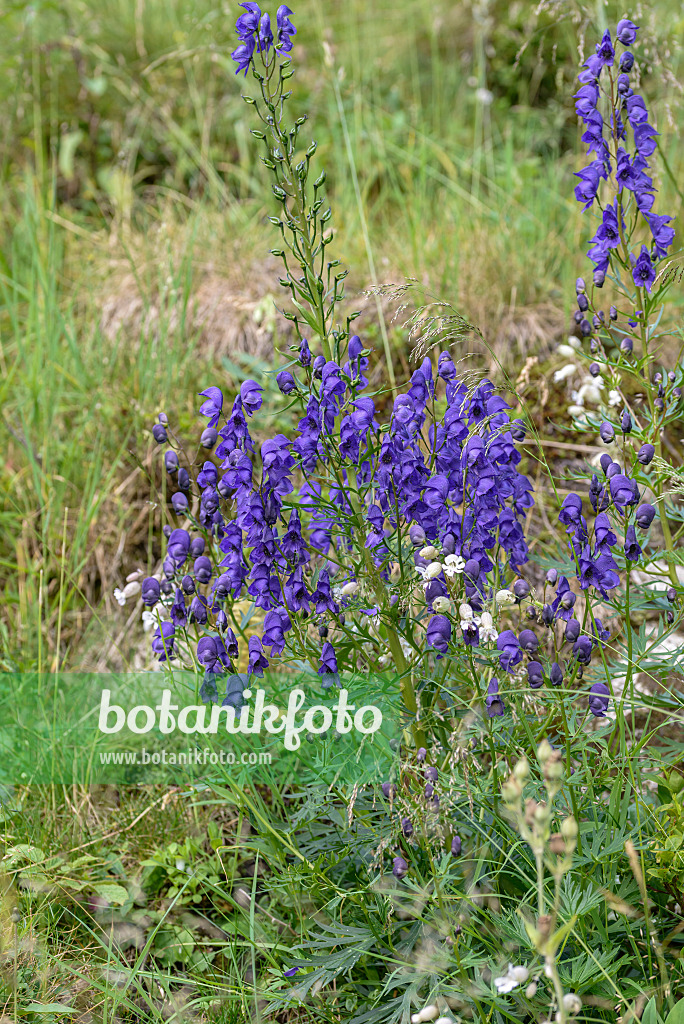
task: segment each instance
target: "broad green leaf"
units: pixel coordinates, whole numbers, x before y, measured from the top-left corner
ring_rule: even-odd
[[[684,1024],[684,999],[680,999],[674,1006],[665,1019],[665,1024]]]
[[[112,904],[123,905],[127,902],[129,897],[127,891],[123,886],[113,883],[98,883],[92,886],[96,893]]]

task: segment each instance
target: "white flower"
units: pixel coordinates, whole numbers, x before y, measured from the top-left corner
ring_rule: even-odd
[[[427,1006],[417,1013],[412,1015],[411,1020],[413,1024],[425,1024],[428,1022],[432,1021],[438,1016],[439,1012],[438,1008],[433,1004]]]
[[[498,633],[493,624],[491,613],[484,611],[480,617],[480,637],[484,642],[495,641],[498,637]]]
[[[508,589],[502,589],[497,591],[495,597],[496,604],[502,606],[510,605],[515,603],[515,598],[512,592]]]
[[[573,358],[575,355],[575,350],[569,345],[561,344],[556,347],[556,352],[560,355],[567,358]]]
[[[141,586],[136,580],[131,582],[127,583],[123,589],[115,588],[114,593],[114,597],[120,606],[125,606],[127,599],[135,596],[141,592]]]
[[[452,578],[454,576],[463,572],[465,565],[465,560],[460,555],[452,554],[448,554],[445,559],[444,573],[448,578]]]
[[[528,980],[529,976],[529,972],[527,968],[523,966],[515,966],[510,963],[506,975],[500,977],[494,978],[494,984],[498,992],[504,994],[510,992],[514,989]]]
[[[572,335],[568,337],[568,344],[574,349],[579,351],[582,347],[582,343],[581,339],[576,336]]]
[[[576,994],[571,992],[565,994],[563,997],[563,1005],[565,1009],[570,1016],[575,1016],[582,1010],[582,999]]]
[[[432,560],[437,558],[439,553],[437,549],[432,545],[427,545],[426,547],[422,548],[420,552],[420,556],[426,559]]]
[[[576,368],[574,364],[567,364],[563,367],[555,372],[553,377],[554,383],[559,383],[566,380],[576,372]]]
[[[584,409],[581,405],[577,404],[572,405],[568,406],[568,410],[569,415],[573,417],[573,419],[579,419],[580,417],[584,417],[585,413]]]
[[[472,607],[468,603],[464,603],[459,606],[459,615],[462,621],[468,622],[473,620],[474,614]]]
[[[592,404],[598,404],[601,400],[601,390],[604,386],[603,380],[598,379],[592,379],[589,381],[585,381],[580,388],[577,394],[577,404],[583,404],[586,402]]]
[[[401,649],[405,657],[409,657],[413,655],[414,651],[412,647],[409,642],[402,637],[400,637],[400,643]]]
[[[608,401],[610,407],[620,406],[622,402],[621,396],[617,390],[609,390]]]
[[[490,105],[493,101],[494,95],[490,90],[481,87],[477,89],[475,95],[478,102],[485,106]]]
[[[437,612],[441,612],[446,611],[449,607],[451,602],[448,597],[442,596],[438,596],[432,602],[434,610]]]
[[[441,574],[443,567],[439,561],[433,561],[426,567],[424,575],[424,579],[431,580],[435,578]]]
[[[350,596],[354,594],[358,591],[359,587],[358,583],[354,581],[351,581],[342,586],[340,593],[342,597]]]

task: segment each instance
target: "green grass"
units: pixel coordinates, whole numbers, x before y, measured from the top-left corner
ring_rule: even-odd
[[[94,666],[128,658],[140,637],[110,596],[131,569],[155,566],[159,512],[146,430],[162,408],[187,432],[195,417],[196,391],[219,378],[235,384],[241,360],[228,367],[201,343],[191,315],[194,296],[206,273],[215,273],[229,285],[254,278],[276,293],[276,275],[259,267],[274,242],[255,141],[229,58],[234,10],[203,0],[123,0],[105,5],[88,0],[54,3],[8,4],[0,15],[0,100],[4,113],[0,144],[0,431],[0,482],[5,498],[0,513],[0,669]],[[321,163],[327,169],[337,237],[336,254],[352,267],[351,291],[373,283],[362,227],[365,216],[377,280],[418,279],[419,291],[444,297],[482,327],[514,381],[528,354],[543,361],[557,339],[532,330],[528,343],[512,344],[501,323],[549,306],[569,316],[573,279],[582,269],[587,226],[571,196],[580,143],[571,103],[577,34],[568,4],[536,21],[530,4],[490,3],[481,22],[469,3],[307,2],[297,5],[297,113],[308,112]],[[109,877],[113,854],[120,856],[127,881],[157,846],[197,838],[207,861],[214,857],[206,838],[217,807],[163,805],[155,794],[121,792],[122,807],[101,809],[80,793],[25,794],[21,813],[4,823],[5,848],[28,840],[72,862],[78,847],[101,835],[94,847],[98,871]],[[20,1002],[68,1002],[81,975],[103,1020],[133,1015],[141,999],[150,1020],[161,1019],[160,1002],[149,995],[162,973],[103,944],[87,915],[75,918],[72,897],[61,894],[24,910],[20,935],[40,940],[20,954]],[[241,914],[238,943],[227,943],[225,976],[230,998],[209,1014],[228,1024],[256,997],[244,981],[260,925],[255,914]],[[656,88],[646,80],[674,181],[683,180],[684,164],[679,143],[681,52],[672,43],[672,84]],[[142,298],[142,313],[113,337],[101,328],[103,304],[114,295],[124,307],[131,286]],[[656,0],[643,17],[660,32],[660,50],[682,34],[682,5]],[[308,910],[295,872],[273,898],[289,923]],[[681,230],[681,194],[667,175],[659,184],[658,209],[676,211]],[[399,375],[409,368],[406,334],[389,324]],[[2,944],[12,948],[11,890],[2,904]],[[11,1014],[15,989],[10,957],[2,969],[6,1011]],[[102,966],[129,971],[126,990],[102,982]],[[360,324],[379,346],[377,315],[372,307]],[[221,826],[233,838],[242,820],[231,812]],[[359,187],[356,194],[345,142],[346,127]],[[334,898],[319,874],[316,900]],[[333,68],[324,65],[323,39],[332,46]],[[342,112],[336,101],[331,76],[339,76]],[[479,102],[477,89],[492,90],[492,104]],[[314,821],[307,841],[325,841]],[[278,943],[278,928],[266,925],[267,941]],[[588,12],[613,17],[615,4]],[[316,1019],[325,1021],[328,1008],[317,1004]]]
[[[274,241],[262,199],[264,179],[228,55],[232,44],[231,18],[211,5],[124,0],[103,10],[71,0],[57,8],[49,4],[9,7],[4,14],[0,98],[8,114],[0,147],[0,304],[4,452],[1,471],[7,499],[0,520],[0,577],[4,586],[2,650],[6,666],[77,664],[94,653],[84,640],[88,624],[111,617],[111,587],[153,556],[138,520],[152,495],[142,475],[117,498],[117,488],[146,453],[142,430],[163,406],[182,418],[192,414],[192,395],[219,372],[211,355],[196,350],[187,306],[208,266],[228,280],[249,278]],[[309,1],[299,8],[297,112],[306,111],[328,176],[337,232],[336,254],[352,267],[351,288],[415,277],[420,288],[458,306],[494,340],[499,353],[517,361],[548,341],[539,329],[514,351],[501,324],[541,305],[567,307],[587,228],[571,196],[578,138],[570,100],[576,34],[565,10],[557,20],[492,3],[484,23],[467,6],[415,3],[409,13],[388,3],[354,3],[327,5]],[[115,339],[104,337],[100,324],[104,300],[134,287],[142,296],[143,313],[156,309],[153,328],[136,320]],[[677,93],[673,84],[656,98],[660,111],[671,107],[673,123],[657,118],[675,180],[681,178],[681,155],[677,150]],[[680,197],[666,177],[658,207],[679,210]],[[408,370],[405,337],[393,331],[399,372]],[[492,89],[492,105],[479,103],[476,89]],[[332,46],[332,68],[324,63],[323,39]],[[95,627],[92,644],[103,644],[108,630]],[[675,14],[666,2],[653,5],[651,22],[659,11]],[[676,48],[669,59],[676,75],[681,55]],[[358,177],[358,195],[353,186],[349,156]],[[330,82],[339,78],[341,107]],[[127,535],[132,522],[138,522],[135,541]],[[373,309],[364,321],[373,335]],[[369,225],[365,244],[361,210]]]

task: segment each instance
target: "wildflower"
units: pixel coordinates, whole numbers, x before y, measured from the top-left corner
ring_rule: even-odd
[[[457,834],[452,839],[450,850],[452,856],[459,856],[461,852],[462,847],[462,843],[460,838]]]
[[[501,589],[495,593],[495,601],[497,605],[502,606],[511,605],[515,603],[515,596],[510,590],[506,589]]]
[[[592,685],[589,692],[589,709],[595,717],[604,717],[609,703],[610,692],[606,684],[600,682]]]
[[[633,44],[636,38],[636,34],[638,30],[638,26],[628,19],[621,19],[617,25],[616,34],[617,38],[623,45],[628,46]]]
[[[283,972],[283,976],[288,978],[294,976],[300,969],[300,967],[293,967]]]
[[[627,529],[625,539],[624,552],[627,560],[637,562],[642,553],[642,550],[637,540],[635,527],[631,525]]]
[[[564,676],[561,668],[558,663],[554,661],[551,666],[549,674],[550,681],[553,686],[559,686],[562,684]]]
[[[650,464],[655,454],[655,449],[652,444],[646,443],[639,450],[637,454],[637,459],[639,463],[646,466]]]
[[[497,648],[500,652],[499,658],[500,666],[504,671],[509,672],[522,660],[522,653],[518,639],[515,633],[511,630],[505,630],[498,635],[497,642]]]
[[[174,451],[170,450],[165,452],[164,457],[165,468],[169,474],[174,474],[178,469],[179,463],[177,454]]]
[[[463,573],[466,562],[460,555],[450,554],[445,557],[443,572],[448,578],[452,578],[456,575]]]
[[[159,622],[152,644],[152,649],[159,657],[159,662],[164,662],[173,656],[173,651],[175,632],[175,627],[173,623],[168,621]]]
[[[543,671],[542,666],[539,662],[533,661],[527,664],[528,680],[530,687],[534,689],[540,688],[543,684]]]
[[[503,701],[499,693],[499,682],[497,678],[493,677],[488,686],[488,692],[485,701],[488,717],[490,718],[503,716],[505,709]]]
[[[509,964],[506,974],[500,977],[494,977],[494,984],[498,992],[502,994],[509,993],[522,984],[526,983],[529,977],[529,972],[527,968],[523,966],[516,966]]]
[[[223,395],[220,389],[216,386],[212,386],[199,393],[208,400],[203,403],[199,410],[201,415],[209,417],[208,427],[216,427],[223,407]],[[249,6],[256,6],[256,4],[251,4]]]
[[[435,648],[443,653],[447,652],[452,633],[452,628],[450,620],[444,615],[439,614],[433,616],[429,621],[426,634],[426,638],[428,645]]]
[[[163,444],[168,440],[167,433],[165,426],[160,423],[156,423],[152,428],[152,434],[155,441],[159,444]]]
[[[396,856],[393,861],[393,868],[392,870],[395,877],[400,880],[403,879],[408,872],[409,866],[406,860],[400,856]]]
[[[643,287],[650,293],[656,274],[649,252],[645,245],[642,245],[641,253],[634,263],[632,270],[632,277],[636,288]]]
[[[276,376],[276,382],[281,392],[286,395],[291,394],[297,390],[297,385],[295,379],[292,374],[287,371],[281,371]]]
[[[498,637],[498,633],[493,624],[493,620],[491,614],[485,611],[481,614],[479,626],[480,628],[480,636],[484,643],[496,641]]]
[[[408,817],[404,817],[401,822],[401,826],[403,835],[407,838],[409,838],[413,835],[414,831],[413,825]]]
[[[294,13],[286,5],[282,5],[278,8],[277,15],[278,45],[279,50],[283,52],[291,52],[292,48],[292,38],[296,33],[297,30],[291,22],[289,16]]]
[[[249,379],[242,382],[240,389],[240,396],[244,410],[250,416],[261,408],[262,402],[261,394],[264,389],[254,381]]]
[[[142,598],[143,604],[149,607],[153,607],[160,599],[161,593],[159,581],[152,577],[147,577],[142,584]]]
[[[643,530],[647,530],[650,526],[656,514],[656,509],[651,503],[644,503],[637,508],[636,515],[636,524]]]
[[[517,638],[520,646],[525,653],[531,654],[535,653],[538,647],[538,640],[536,635],[531,629],[523,629]]]

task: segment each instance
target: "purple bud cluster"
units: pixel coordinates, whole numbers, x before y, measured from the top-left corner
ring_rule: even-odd
[[[575,189],[575,197],[587,210],[597,199],[601,181],[614,177],[616,197],[602,205],[602,221],[593,238],[588,254],[594,265],[594,284],[601,288],[609,269],[612,253],[624,258],[627,253],[629,241],[626,220],[636,216],[644,222],[651,239],[650,251],[643,243],[639,254],[628,253],[634,285],[650,292],[656,275],[653,263],[665,256],[674,239],[671,216],[654,214],[654,186],[647,159],[655,152],[658,133],[649,122],[645,101],[631,87],[629,75],[634,63],[632,51],[624,50],[615,68],[616,54],[610,32],[606,31],[594,54],[585,62],[579,75],[580,87],[575,96],[576,113],[586,128],[582,137],[594,159],[576,175],[580,180]],[[624,48],[635,41],[638,27],[626,18],[617,24],[617,40]],[[586,299],[579,298],[579,311],[587,310]],[[607,116],[601,114],[602,96],[607,103]],[[580,327],[587,325],[591,334],[591,323],[581,317]],[[631,131],[631,148],[627,140]]]

